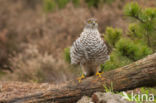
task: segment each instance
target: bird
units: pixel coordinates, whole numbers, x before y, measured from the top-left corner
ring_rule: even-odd
[[[96,74],[97,76],[101,78],[101,74],[104,73],[100,71],[100,65],[105,63],[105,62],[109,60],[110,56],[109,55],[108,48],[105,42],[101,37],[101,35],[98,29],[98,26],[97,19],[93,18],[88,18],[90,19],[87,19],[84,27],[82,32],[79,37],[75,40],[70,48],[70,52],[71,64],[76,64],[80,65],[81,69],[82,69],[82,73],[80,78],[78,78],[79,82],[83,79],[85,78]]]

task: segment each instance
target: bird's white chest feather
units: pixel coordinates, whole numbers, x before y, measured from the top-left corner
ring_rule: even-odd
[[[100,48],[101,50],[102,45],[101,47],[103,41],[100,36],[99,32],[97,31],[93,31],[89,32],[83,32],[83,33],[80,38],[81,43],[84,48],[84,51],[88,54],[86,55],[94,56],[92,57],[96,56],[93,54],[96,54],[97,50],[98,52]]]

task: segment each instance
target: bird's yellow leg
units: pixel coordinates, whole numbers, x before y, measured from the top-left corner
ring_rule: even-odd
[[[79,84],[81,81],[81,80],[85,78],[85,75],[83,74],[82,73],[81,77],[78,78]]]
[[[101,73],[97,71],[96,73],[96,77],[97,75],[100,79],[102,76],[100,75],[104,73],[105,72],[101,72]]]

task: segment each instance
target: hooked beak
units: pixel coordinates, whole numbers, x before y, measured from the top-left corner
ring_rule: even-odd
[[[95,23],[93,22],[94,27],[95,25]]]

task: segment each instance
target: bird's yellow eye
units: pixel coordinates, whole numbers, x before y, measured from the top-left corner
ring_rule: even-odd
[[[92,21],[90,20],[88,21],[89,25]]]

